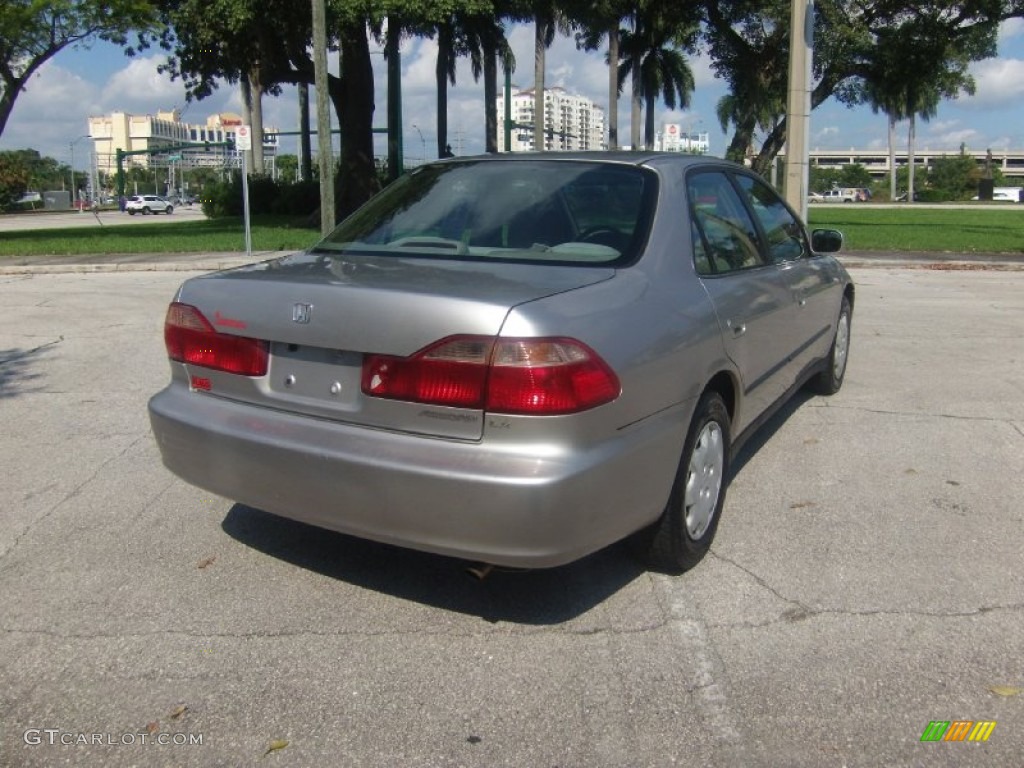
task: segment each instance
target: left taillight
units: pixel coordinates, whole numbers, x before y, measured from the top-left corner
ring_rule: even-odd
[[[266,374],[268,365],[268,346],[267,341],[219,333],[196,307],[175,301],[169,306],[165,322],[164,338],[168,354],[171,360],[201,367],[247,376],[262,376]]]

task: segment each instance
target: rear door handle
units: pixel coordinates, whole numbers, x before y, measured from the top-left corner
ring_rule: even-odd
[[[731,329],[734,337],[738,337],[743,335],[747,329],[745,323],[734,323],[731,319],[726,323]]]

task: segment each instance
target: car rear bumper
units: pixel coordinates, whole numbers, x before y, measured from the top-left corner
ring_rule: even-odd
[[[281,516],[360,537],[456,557],[516,567],[550,567],[570,562],[612,543],[656,519],[668,497],[682,445],[686,414],[675,408],[618,431],[613,438],[587,449],[535,445],[486,447],[484,443],[437,439],[358,427],[251,406],[192,392],[176,382],[153,397],[149,404],[151,423],[165,465],[184,480],[220,495]]]

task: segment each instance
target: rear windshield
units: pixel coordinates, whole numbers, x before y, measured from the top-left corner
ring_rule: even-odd
[[[317,252],[435,258],[621,265],[633,260],[643,246],[650,223],[657,181],[654,173],[631,166],[577,161],[480,161],[430,165],[415,170],[382,192],[344,222],[313,249]]]

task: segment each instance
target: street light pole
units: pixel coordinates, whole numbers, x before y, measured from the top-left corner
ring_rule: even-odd
[[[77,193],[77,189],[75,181],[74,148],[75,144],[82,139],[91,137],[87,134],[79,137],[70,142],[71,179],[71,203],[73,208],[76,201]]]
[[[422,162],[424,165],[427,161],[426,152],[426,146],[424,137],[421,131],[416,124],[412,124],[412,126],[417,132],[421,140],[422,150]]]

